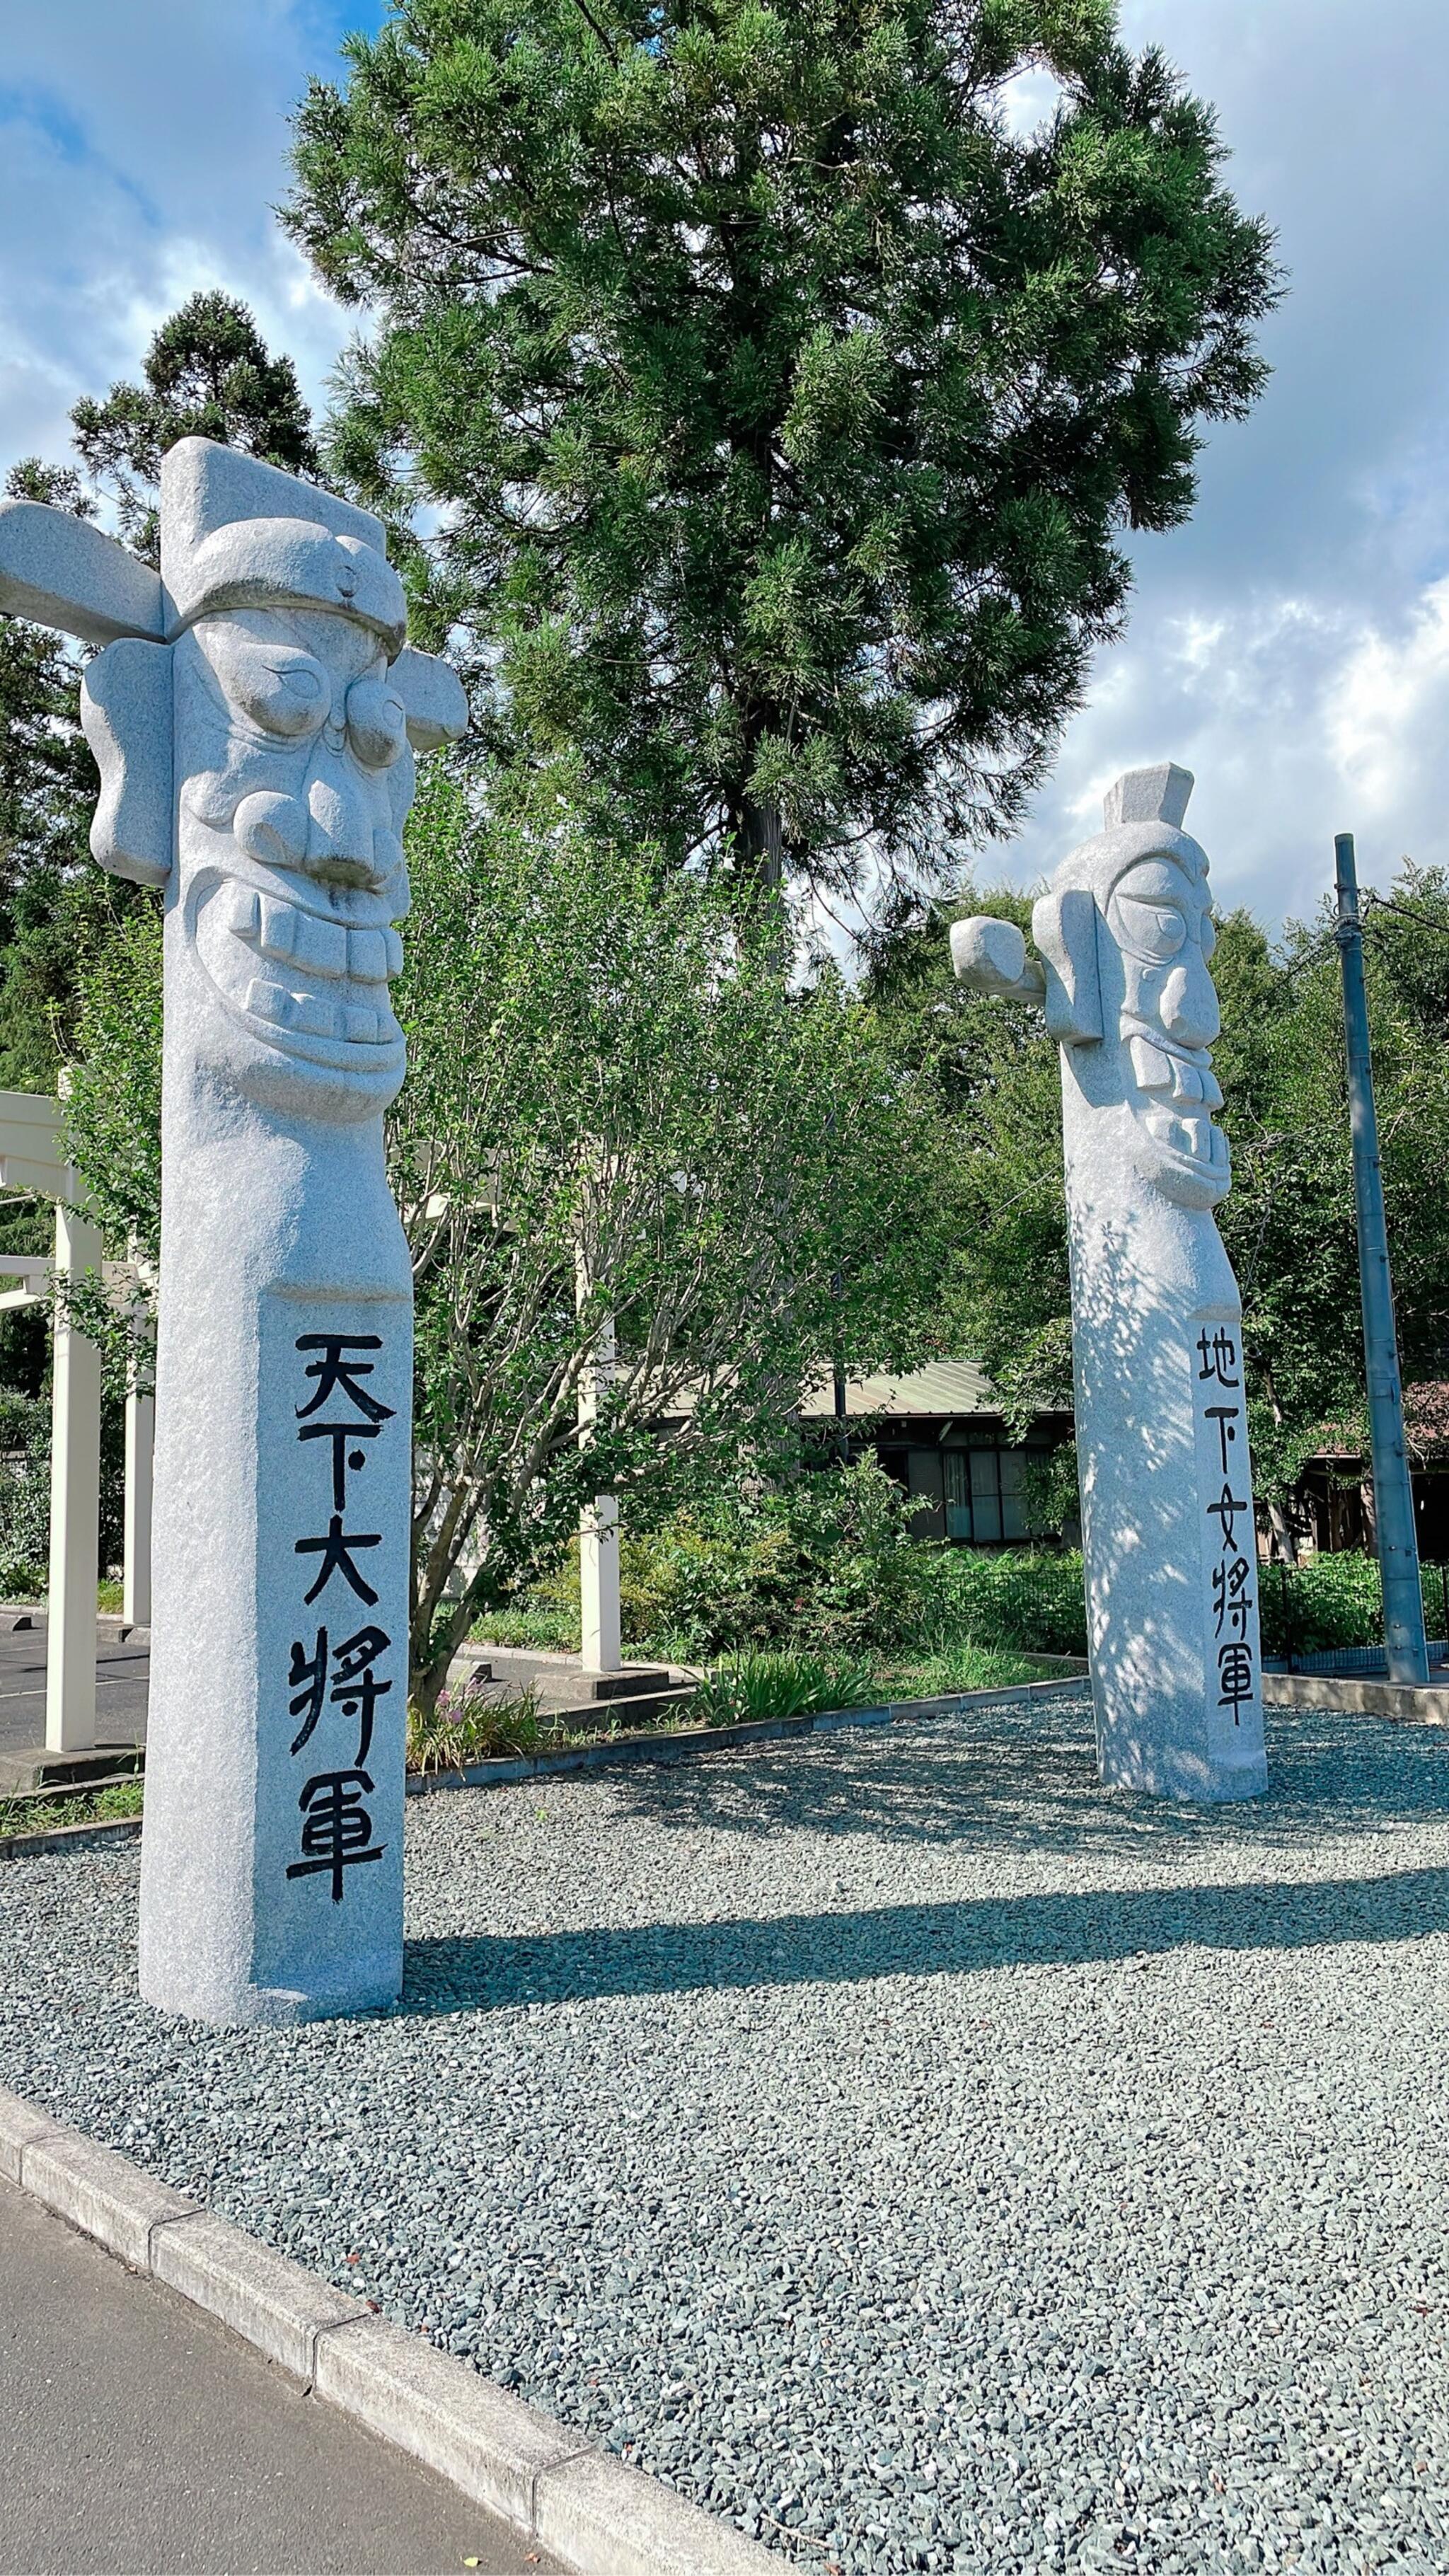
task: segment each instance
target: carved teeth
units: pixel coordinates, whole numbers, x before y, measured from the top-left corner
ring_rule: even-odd
[[[253,979],[249,985],[246,997],[246,1008],[254,1014],[281,1028],[289,1025],[287,1014],[292,997],[281,987],[261,979]]]
[[[1176,1059],[1174,1067],[1176,1076],[1175,1096],[1184,1100],[1200,1101],[1203,1096],[1203,1084],[1201,1072],[1198,1067],[1182,1059]]]
[[[386,953],[386,972],[389,980],[401,974],[404,960],[402,941],[396,930],[389,926],[383,930]]]
[[[1137,1083],[1144,1090],[1169,1090],[1172,1080],[1172,1065],[1166,1053],[1143,1038],[1133,1037],[1129,1043],[1129,1052]]]
[[[1223,1105],[1223,1094],[1217,1079],[1210,1069],[1204,1068],[1201,1075],[1202,1091],[1203,1100],[1209,1109],[1217,1109]]]
[[[391,928],[350,928],[240,884],[225,888],[213,920],[282,966],[284,976],[235,976],[219,958],[221,989],[235,999],[241,982],[246,1010],[278,1031],[369,1047],[396,1044],[401,1034],[386,1001],[386,979],[401,962],[401,943]],[[202,937],[203,958],[215,978],[217,972]]]
[[[294,907],[264,898],[261,902],[261,916],[259,942],[264,954],[280,961],[288,961],[292,958],[295,927],[299,917]]]
[[[345,928],[299,911],[295,917],[293,961],[305,970],[326,977],[343,977],[348,970],[349,936]]]
[[[362,1005],[335,1005],[320,996],[294,993],[270,981],[254,978],[248,986],[245,1006],[250,1012],[276,1028],[329,1039],[376,1044],[396,1034],[390,1015]]]
[[[1212,1131],[1209,1121],[1201,1118],[1183,1119],[1163,1109],[1154,1109],[1147,1114],[1146,1125],[1155,1138],[1169,1150],[1195,1160],[1211,1160],[1210,1138]]]
[[[381,983],[386,979],[388,971],[387,948],[382,931],[375,929],[353,929],[346,934],[347,961],[349,973],[359,981]]]
[[[1214,1125],[1210,1128],[1211,1156],[1214,1165],[1226,1172],[1230,1167],[1230,1148],[1226,1133]]]

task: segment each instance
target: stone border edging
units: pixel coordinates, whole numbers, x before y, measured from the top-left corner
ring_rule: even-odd
[[[857,1727],[875,1727],[956,1714],[978,1704],[1028,1705],[1042,1695],[1080,1688],[1084,1673],[1046,1680],[792,1718],[751,1721],[724,1727],[699,1726],[621,1736],[553,1754],[497,1758],[449,1772],[408,1775],[407,1794],[422,1795],[467,1788],[483,1788],[629,1763],[682,1761],[703,1753]]]
[[[412,2456],[580,2576],[778,2576],[783,2562],[644,2472],[581,2440],[564,2425],[149,2175],[128,2159],[0,2088],[0,2174],[138,2271],[168,2286],[249,2342],[313,2394]]]
[[[144,1818],[139,1813],[133,1816],[94,1819],[74,1825],[0,1836],[0,1863],[10,1859],[73,1849],[93,1840],[128,1839],[140,1835]]]
[[[1084,1675],[1065,1675],[1058,1679],[788,1719],[755,1721],[724,1728],[693,1727],[623,1736],[549,1755],[495,1759],[446,1773],[408,1774],[405,1791],[412,1797],[462,1789],[511,1785],[528,1780],[632,1763],[684,1761],[706,1753],[854,1727],[873,1727],[955,1714],[982,1703],[1028,1705],[1039,1696],[1079,1687]],[[140,1833],[143,1819],[138,1815],[0,1837],[0,1860],[72,1849],[90,1840],[125,1839]]]
[[[1343,1715],[1366,1715],[1393,1723],[1438,1726],[1449,1724],[1449,1687],[1442,1683],[1425,1685],[1397,1684],[1382,1677],[1264,1670],[1263,1679],[1264,1707]]]

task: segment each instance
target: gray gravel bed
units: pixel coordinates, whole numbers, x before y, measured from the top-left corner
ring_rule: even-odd
[[[415,1801],[408,1812],[409,1988],[396,2014],[283,2034],[217,2033],[155,2015],[134,1998],[135,1851],[16,1860],[0,1877],[0,2077],[814,2570],[899,2571],[1449,2569],[1445,2032],[1449,2017],[1449,1736],[1284,1712],[1271,1722],[1272,1794],[1249,1808],[1177,1810],[1096,1786],[1083,1696],[643,1771]]]

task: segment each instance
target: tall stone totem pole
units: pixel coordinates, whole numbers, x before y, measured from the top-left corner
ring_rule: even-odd
[[[1060,1046],[1072,1298],[1075,1389],[1092,1678],[1101,1773],[1107,1783],[1209,1802],[1253,1795],[1265,1789],[1255,1538],[1238,1290],[1212,1213],[1231,1185],[1227,1140],[1211,1117],[1222,1098],[1208,1054],[1220,1022],[1208,963],[1214,942],[1204,852],[1181,828],[1193,782],[1186,770],[1169,765],[1124,775],[1106,798],[1104,830],[1068,856],[1033,911],[1034,958],[1014,925],[975,917],[952,928],[956,972],[979,991],[1037,999]]]
[[[188,438],[162,464],[160,577],[92,527],[36,503],[0,510],[0,607],[106,647],[85,671],[82,721],[102,774],[91,848],[104,867],[164,890],[163,1208],[157,1363],[153,1618],[141,1912],[141,1991],[156,2005],[221,2023],[274,2023],[385,2004],[399,1993],[410,1500],[411,1275],[407,1249],[384,1171],[382,1117],[404,1078],[404,1042],[387,995],[408,900],[400,831],[413,793],[413,753],[462,735],[466,702],[449,667],[406,648],[404,598],[377,520],[305,483],[209,441]]]

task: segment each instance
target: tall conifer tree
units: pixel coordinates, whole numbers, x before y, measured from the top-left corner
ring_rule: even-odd
[[[1129,581],[1118,533],[1170,527],[1191,507],[1200,423],[1245,412],[1263,377],[1252,330],[1275,293],[1269,236],[1226,192],[1213,119],[1155,50],[1132,56],[1107,0],[399,0],[380,36],[348,38],[346,85],[314,84],[298,114],[290,226],[329,288],[380,317],[349,362],[332,454],[351,487],[404,522],[424,503],[437,530],[415,571],[437,628],[463,623],[475,643],[479,710],[498,759],[573,771],[609,814],[674,850],[729,853],[754,880],[788,870],[848,881],[863,843],[932,875],[982,832],[1010,825],[1078,694],[1092,646],[1118,626]]]

